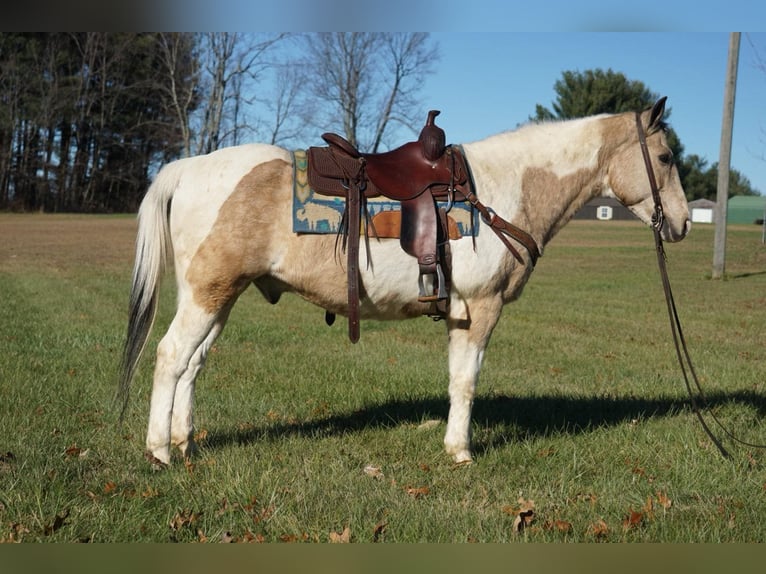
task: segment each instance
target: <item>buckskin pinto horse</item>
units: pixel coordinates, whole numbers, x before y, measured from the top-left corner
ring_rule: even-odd
[[[297,234],[292,230],[293,154],[272,145],[252,144],[222,149],[211,154],[173,161],[161,170],[140,205],[127,334],[118,393],[124,413],[132,379],[154,321],[161,277],[172,257],[177,281],[177,311],[157,349],[146,444],[146,458],[159,468],[171,463],[171,444],[187,457],[194,451],[192,410],[195,382],[213,342],[222,331],[235,301],[252,284],[273,304],[286,292],[293,292],[333,314],[349,313],[347,265],[336,254],[336,236]],[[604,114],[580,119],[531,124],[462,146],[478,197],[497,214],[533,238],[541,253],[544,247],[587,201],[598,196],[615,197],[647,225],[653,225],[654,202],[647,178],[646,151],[662,200],[661,238],[671,243],[683,239],[690,230],[688,205],[665,137],[664,97],[651,108],[640,113]],[[446,451],[458,463],[471,461],[470,440],[471,409],[484,352],[504,305],[518,298],[534,267],[530,253],[518,242],[518,259],[486,226],[484,220],[476,237],[450,240],[452,263],[448,313],[445,320],[448,333],[450,406],[444,443]],[[372,238],[359,255],[360,317],[395,320],[417,317],[427,312],[428,303],[418,301],[418,265],[394,240]]]

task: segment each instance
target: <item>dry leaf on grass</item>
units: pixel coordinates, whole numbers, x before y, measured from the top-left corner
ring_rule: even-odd
[[[431,489],[427,486],[421,487],[405,487],[405,492],[409,495],[416,499],[420,498],[429,494]]]
[[[656,492],[658,503],[666,510],[670,509],[672,505],[672,499],[668,498],[666,494],[660,491]]]
[[[553,531],[557,531],[563,533],[568,533],[572,531],[572,525],[570,522],[561,520],[556,520],[552,521],[547,521],[543,526],[543,530]]]
[[[202,514],[202,512],[197,513],[189,510],[184,510],[177,513],[170,521],[169,526],[172,530],[177,531],[186,526],[190,526],[197,522],[197,521]]]
[[[72,444],[74,445],[71,445],[65,449],[65,456],[69,458],[71,458],[78,457],[82,451],[81,450],[76,444]]]
[[[502,511],[515,517],[512,526],[514,534],[520,533],[534,521],[535,515],[535,505],[533,500],[528,500],[521,497],[517,500],[518,504],[513,506],[504,506]]]
[[[644,512],[636,511],[631,508],[628,515],[623,520],[622,524],[624,529],[628,530],[636,528],[642,525],[644,521],[645,517]]]
[[[596,538],[599,539],[605,538],[608,534],[609,529],[605,521],[601,519],[590,525],[588,529],[589,533]]]
[[[342,532],[343,533],[339,533],[334,531],[329,533],[329,541],[332,543],[349,543],[351,534],[350,527],[346,526]]]
[[[50,524],[45,525],[43,531],[46,536],[52,534],[58,530],[66,524],[66,520],[69,515],[69,511],[70,510],[66,509],[60,513],[56,514],[53,520]]]
[[[363,471],[366,475],[376,479],[380,479],[384,478],[384,474],[381,469],[382,468],[372,465],[368,465],[364,467]]]
[[[373,542],[377,543],[381,541],[381,539],[385,533],[385,530],[387,526],[387,522],[382,521],[377,523],[373,531]]]

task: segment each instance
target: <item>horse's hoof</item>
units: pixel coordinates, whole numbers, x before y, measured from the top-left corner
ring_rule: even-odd
[[[151,465],[152,471],[161,471],[166,469],[170,465],[162,461],[149,451],[146,451],[144,455]]]
[[[470,451],[464,450],[453,455],[453,459],[456,466],[468,465],[472,464],[473,460]]]

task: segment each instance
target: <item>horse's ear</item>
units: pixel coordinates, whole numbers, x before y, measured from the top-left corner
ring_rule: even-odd
[[[666,95],[658,100],[653,106],[650,113],[650,118],[647,127],[651,129],[657,126],[661,122],[664,115],[665,109],[665,104],[667,99]]]

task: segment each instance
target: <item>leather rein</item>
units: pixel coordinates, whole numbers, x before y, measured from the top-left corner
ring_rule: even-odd
[[[709,403],[701,387],[687,347],[671,288],[666,265],[666,256],[660,232],[664,222],[664,217],[659,188],[657,184],[646,141],[646,135],[641,120],[641,114],[636,112],[636,122],[639,141],[654,202],[654,213],[652,217],[652,227],[654,235],[657,258],[677,357],[684,379],[686,388],[691,401],[693,411],[707,435],[725,458],[731,458],[729,453],[718,438],[714,435],[703,417],[699,399],[719,428],[734,441],[753,448],[766,448],[766,445],[758,445],[741,440],[726,428],[715,415],[709,407]],[[696,397],[690,379],[692,380],[697,392]]]

